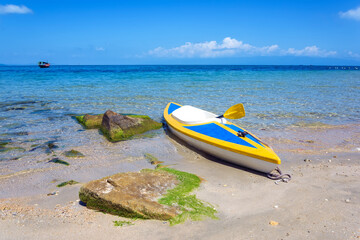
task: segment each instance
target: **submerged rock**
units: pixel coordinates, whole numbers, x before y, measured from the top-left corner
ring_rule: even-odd
[[[48,140],[47,145],[49,149],[54,149],[59,148],[55,143],[55,141],[49,141]]]
[[[178,209],[173,206],[162,205],[157,202],[157,198],[165,194],[167,190],[172,188],[179,182],[175,176],[165,171],[143,171],[141,172],[119,173],[114,175],[90,182],[81,187],[79,194],[80,200],[85,203],[87,207],[117,215],[128,217],[153,218],[153,219],[168,220],[174,217],[178,214]]]
[[[100,128],[101,126],[102,121],[103,117],[104,114],[93,115],[85,114],[87,115],[80,116],[76,116],[76,118],[80,124],[81,123],[85,128],[89,129],[93,129]]]
[[[66,151],[62,154],[69,158],[80,158],[86,156],[80,152],[76,150],[73,150],[73,149],[69,151]]]
[[[76,116],[77,121],[83,125],[87,129],[93,129],[99,128],[109,141],[115,142],[118,141],[126,140],[137,134],[141,134],[148,131],[161,128],[162,124],[153,120],[149,117],[145,115],[121,114],[116,113],[110,110],[109,110],[104,113],[106,114],[90,115],[88,114],[80,116]]]
[[[150,117],[142,115],[124,115],[116,113],[108,109],[104,114],[101,125],[101,130],[107,138],[111,141],[119,141],[126,140],[137,134],[140,134],[150,130],[162,128],[162,124],[155,121],[150,118]]]
[[[0,139],[0,149],[2,148],[6,148],[4,147],[12,141],[9,139]]]
[[[61,164],[68,166],[71,165],[69,163],[63,160],[61,160],[61,159],[56,157],[56,158],[51,159],[49,162]]]

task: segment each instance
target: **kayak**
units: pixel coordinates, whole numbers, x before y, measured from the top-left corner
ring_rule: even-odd
[[[188,105],[183,106],[173,102],[169,102],[164,110],[164,118],[171,132],[179,138],[194,147],[218,158],[251,169],[266,173],[270,173],[281,164],[281,160],[270,147],[253,134],[249,132],[237,125],[228,121],[228,120],[213,113]]]

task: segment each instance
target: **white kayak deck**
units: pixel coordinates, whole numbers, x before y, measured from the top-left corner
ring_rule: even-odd
[[[211,122],[216,122],[224,124],[226,123],[226,119],[224,118],[217,118],[218,115],[189,105],[186,105],[179,108],[172,112],[172,116],[178,121],[184,124],[191,125],[195,124],[199,124]]]

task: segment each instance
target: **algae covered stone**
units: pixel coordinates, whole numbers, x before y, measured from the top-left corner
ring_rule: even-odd
[[[171,225],[182,223],[187,219],[195,220],[200,220],[204,217],[217,218],[215,214],[217,211],[212,205],[201,200],[191,193],[194,189],[198,188],[201,182],[200,178],[193,174],[176,170],[171,168],[156,169],[158,170],[145,169],[137,173],[121,173],[87,183],[80,189],[79,196],[81,201],[85,203],[87,207],[125,217],[150,218],[162,220],[169,220]]]
[[[116,113],[108,109],[104,114],[101,126],[101,130],[106,137],[111,141],[119,141],[126,140],[137,134],[140,134],[150,130],[162,128],[162,124],[157,122],[153,120],[147,116],[139,115],[124,115]]]
[[[63,153],[66,157],[71,158],[80,158],[86,156],[80,152],[76,150],[73,149],[69,151],[66,151]]]
[[[105,114],[92,115],[87,114],[80,116],[76,116],[76,118],[80,124],[81,123],[85,128],[89,129],[93,129],[100,128],[102,121],[103,115]]]
[[[127,217],[150,218],[164,220],[168,220],[174,217],[178,214],[178,209],[175,207],[160,204],[155,200],[165,194],[167,190],[173,188],[178,182],[177,178],[174,175],[164,171],[143,171],[141,172],[136,172],[120,173],[87,183],[81,187],[79,194],[80,200],[85,203],[87,207],[113,214]]]
[[[87,129],[100,129],[102,133],[106,136],[108,140],[114,142],[119,141],[126,140],[136,135],[144,133],[148,131],[158,129],[162,127],[162,123],[157,122],[153,120],[148,116],[144,115],[126,114],[119,114],[109,110],[103,114],[93,115],[85,114],[87,115],[76,116],[77,121],[83,125]]]

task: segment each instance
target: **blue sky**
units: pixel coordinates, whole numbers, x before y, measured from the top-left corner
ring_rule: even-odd
[[[46,1],[30,0],[10,1],[0,1],[0,64],[35,64],[39,61],[45,60],[53,64],[296,64],[333,65],[360,65],[360,1],[321,1],[299,0],[255,1],[210,1],[183,0],[145,1],[136,0],[128,1],[84,1],[52,0]]]

